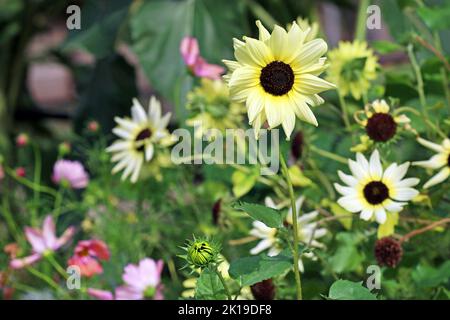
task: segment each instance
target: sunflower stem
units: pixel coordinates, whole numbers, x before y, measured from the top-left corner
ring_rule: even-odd
[[[338,93],[339,101],[342,113],[342,117],[346,128],[350,133],[350,122],[349,122],[347,106],[344,98],[339,90],[338,89]]]
[[[223,286],[228,299],[228,300],[232,300],[232,297],[227,285],[226,284],[225,280],[222,275],[220,271],[218,269],[217,265],[215,265],[214,268],[215,273],[217,274]]]
[[[367,8],[369,5],[369,0],[361,0],[360,3],[358,12],[356,29],[355,34],[355,40],[364,41],[366,37],[366,20],[367,22],[366,14]]]
[[[292,209],[293,229],[293,249],[292,247],[293,255],[293,262],[295,279],[296,283],[297,295],[297,300],[302,300],[302,293],[301,278],[298,264],[299,256],[298,245],[299,241],[298,234],[298,228],[297,213],[292,182],[289,173],[285,160],[280,149],[280,161],[282,169],[283,175],[284,175],[288,185],[289,193],[291,204]]]

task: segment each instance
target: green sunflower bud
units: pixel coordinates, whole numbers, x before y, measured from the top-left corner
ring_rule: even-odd
[[[218,263],[220,250],[220,246],[215,242],[211,240],[205,239],[196,239],[195,236],[193,241],[188,241],[187,245],[183,248],[186,252],[186,255],[180,256],[187,261],[189,266],[193,269],[198,268],[204,268],[213,263]]]

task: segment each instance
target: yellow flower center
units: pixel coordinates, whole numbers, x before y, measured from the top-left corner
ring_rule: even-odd
[[[261,71],[260,78],[260,82],[264,90],[268,93],[277,96],[282,96],[290,91],[294,83],[294,74],[292,69],[289,65],[284,63],[280,61],[273,61],[264,67]]]

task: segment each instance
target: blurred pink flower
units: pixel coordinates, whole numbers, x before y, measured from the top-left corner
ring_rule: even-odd
[[[17,167],[15,170],[15,174],[19,177],[25,177],[26,175],[26,169],[23,167]]]
[[[58,160],[55,164],[53,169],[53,173],[52,180],[56,183],[68,183],[71,188],[78,189],[84,188],[88,185],[89,177],[83,166],[80,162],[76,161],[66,160]]]
[[[55,231],[55,225],[51,216],[49,214],[45,219],[43,223],[42,229],[38,229],[29,227],[25,227],[25,235],[32,248],[32,255],[22,258],[11,260],[10,267],[14,269],[19,269],[27,266],[41,259],[45,255],[57,250],[71,239],[75,231],[74,227],[70,227],[64,231],[61,237],[57,238]]]
[[[114,294],[109,291],[92,288],[88,288],[87,291],[88,295],[90,295],[90,296],[100,300],[115,300],[113,295]]]
[[[182,56],[184,62],[189,69],[195,76],[207,78],[212,79],[220,79],[221,75],[226,70],[222,67],[214,64],[210,64],[202,57],[200,55],[199,47],[197,39],[193,37],[184,37],[180,44],[180,52]]]
[[[83,240],[78,243],[75,249],[75,253],[68,261],[68,265],[77,265],[80,269],[82,275],[87,277],[91,277],[96,274],[100,274],[104,271],[99,261],[100,260],[109,260],[110,254],[108,247],[103,241],[99,240]]]
[[[122,278],[126,285],[116,288],[115,294],[117,300],[139,300],[146,299],[163,300],[161,281],[161,274],[163,267],[163,261],[161,260],[156,261],[152,259],[146,258],[141,260],[138,265],[130,264],[125,267]]]
[[[19,147],[23,147],[27,145],[29,141],[29,138],[27,134],[23,133],[20,133],[16,138],[16,145]]]

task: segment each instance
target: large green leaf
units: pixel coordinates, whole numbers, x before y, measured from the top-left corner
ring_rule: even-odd
[[[361,264],[364,260],[364,256],[358,248],[358,243],[360,242],[360,238],[356,235],[349,232],[342,232],[337,235],[336,238],[339,246],[334,255],[329,258],[329,262],[334,272],[339,273],[350,271],[357,271],[361,268]]]
[[[112,55],[98,61],[89,81],[87,88],[82,94],[75,118],[75,128],[79,132],[86,120],[97,120],[104,132],[110,132],[114,124],[113,120],[115,116],[129,115],[131,104],[132,106],[132,98],[137,96],[137,89],[135,83],[135,76],[134,69],[121,57],[117,55]]]
[[[450,259],[440,266],[436,268],[429,266],[424,265],[420,263],[412,273],[412,277],[415,283],[421,288],[431,287],[435,287],[442,283],[446,283],[450,277]]]
[[[292,266],[292,259],[281,254],[274,257],[263,255],[241,258],[231,263],[229,273],[231,277],[241,282],[243,286],[253,285],[254,284],[262,281],[282,274],[289,270]]]
[[[213,271],[206,267],[202,272],[196,283],[195,298],[199,300],[223,300],[227,298],[225,290],[222,284],[218,275]]]
[[[255,220],[260,221],[267,225],[268,227],[275,228],[281,228],[283,221],[281,214],[278,210],[261,205],[249,203],[239,201],[232,205],[234,209],[245,211],[249,215]]]
[[[114,48],[117,41],[117,37],[120,29],[125,20],[129,8],[130,0],[108,1],[95,1],[91,0],[86,2],[81,11],[81,30],[70,30],[68,39],[63,45],[62,49],[69,51],[75,49],[85,50],[94,55],[98,58],[102,58],[114,52]]]
[[[186,94],[192,86],[193,80],[183,63],[179,50],[180,42],[184,36],[193,36],[198,39],[202,56],[212,63],[220,63],[221,58],[232,58],[232,38],[242,36],[246,29],[242,27],[244,19],[242,13],[242,3],[236,0],[223,1],[189,0],[179,1],[158,0],[144,2],[135,10],[131,19],[132,48],[138,56],[146,75],[154,88],[175,104],[178,120],[184,120],[186,115],[184,107]]]
[[[377,300],[376,296],[370,292],[367,288],[363,287],[361,282],[354,282],[346,280],[338,280],[331,285],[329,292],[329,298],[335,300]]]

